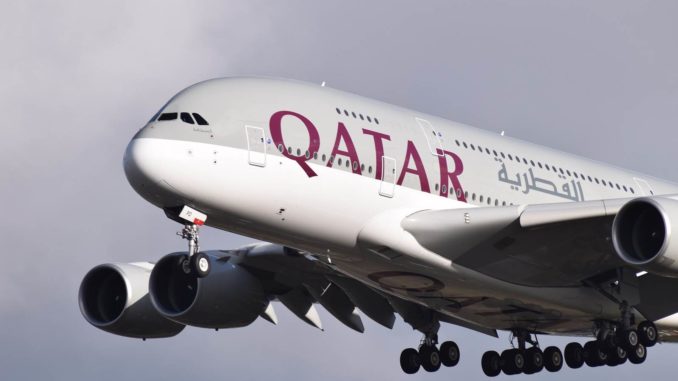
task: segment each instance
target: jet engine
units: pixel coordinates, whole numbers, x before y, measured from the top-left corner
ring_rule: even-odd
[[[171,337],[182,331],[185,326],[170,320],[158,313],[151,302],[148,292],[148,282],[153,265],[149,263],[134,263],[128,264],[116,263],[100,265],[94,268],[87,273],[82,282],[79,291],[79,302],[81,313],[88,322],[96,327],[108,332],[124,336],[138,338],[154,338]]]
[[[669,198],[659,197],[646,197],[630,201],[621,208],[614,219],[612,230],[612,235],[615,251],[624,262],[637,268],[659,275],[670,277],[678,277],[678,240],[672,239],[672,224],[678,224],[678,201]]]
[[[269,303],[261,282],[245,268],[237,264],[234,259],[218,251],[207,251],[207,255],[211,270],[208,276],[200,278],[185,265],[187,254],[183,252],[170,254],[162,258],[155,266],[150,276],[149,291],[151,299],[157,310],[164,316],[182,324],[207,328],[235,328],[249,325],[263,312]]]

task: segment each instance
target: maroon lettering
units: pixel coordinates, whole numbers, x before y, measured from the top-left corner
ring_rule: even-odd
[[[465,195],[458,177],[463,171],[463,161],[454,153],[446,150],[436,149],[438,155],[440,171],[440,196],[448,197],[448,190],[453,191],[458,201],[466,202]],[[447,156],[451,157],[454,163],[454,169],[450,172],[448,168],[448,163]],[[451,181],[451,185],[448,185],[448,181]]]
[[[331,158],[326,166],[331,168],[337,155],[341,155],[347,157],[349,160],[353,173],[361,174],[360,164],[356,150],[349,133],[343,123],[339,122],[334,146],[331,152]],[[343,140],[346,147],[345,151],[339,148],[342,141]]]
[[[404,178],[407,173],[415,174],[419,177],[420,185],[421,190],[430,193],[430,189],[427,177],[423,163],[419,154],[413,142],[408,140],[406,155],[404,160],[403,169],[397,182],[398,185],[402,185]],[[414,161],[414,168],[409,168],[410,159]]]
[[[291,111],[278,111],[271,116],[269,124],[271,137],[276,147],[282,147],[281,153],[286,157],[297,162],[302,169],[304,170],[308,177],[312,177],[317,176],[316,172],[310,167],[307,161],[312,158],[314,153],[318,152],[320,143],[319,134],[312,122],[302,115]],[[287,150],[282,134],[282,119],[286,116],[293,116],[300,120],[306,128],[309,138],[309,145],[307,151],[311,154],[306,157],[305,153],[298,156],[293,154]]]
[[[389,135],[366,129],[362,129],[362,133],[372,136],[374,141],[376,156],[376,168],[375,179],[382,179],[383,163],[382,159],[384,152],[383,140],[391,140]]]

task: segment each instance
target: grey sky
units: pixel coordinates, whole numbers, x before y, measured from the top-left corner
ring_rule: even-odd
[[[176,338],[144,342],[116,337],[94,329],[81,318],[77,304],[77,289],[84,272],[102,262],[152,260],[185,246],[174,234],[178,227],[134,193],[125,180],[121,165],[122,152],[132,135],[173,94],[192,83],[213,77],[249,74],[287,77],[320,83],[491,130],[677,181],[675,168],[678,115],[678,1],[373,1],[298,1],[156,2],[8,1],[0,15],[0,94],[4,138],[0,140],[0,189],[5,217],[0,221],[4,265],[0,267],[0,380],[58,379],[62,380],[177,379],[191,377],[210,379],[410,379],[484,379],[478,362],[483,351],[507,347],[506,335],[497,340],[446,325],[440,336],[456,340],[463,350],[460,367],[406,377],[396,363],[401,349],[416,345],[420,336],[399,320],[392,332],[367,321],[365,335],[356,334],[321,311],[325,332],[312,329],[279,307],[279,326],[260,321],[244,329],[216,332],[189,328]],[[613,376],[621,381],[667,374],[678,347],[663,345],[651,349],[646,365],[564,371],[550,378]],[[205,248],[232,248],[251,240],[206,228],[202,236]],[[544,337],[541,342],[563,346],[568,340]]]

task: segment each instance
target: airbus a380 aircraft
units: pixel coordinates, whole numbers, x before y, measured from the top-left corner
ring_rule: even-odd
[[[496,337],[498,329],[512,332],[513,346],[500,353],[488,350],[480,361],[487,376],[561,370],[564,363],[573,368],[642,363],[653,344],[678,340],[678,241],[672,239],[672,227],[678,219],[678,185],[431,116],[317,85],[261,78],[212,79],[187,88],[171,99],[132,139],[124,155],[124,170],[133,189],[184,227],[180,234],[188,241],[188,251],[167,254],[156,263],[106,264],[93,268],[82,281],[79,296],[81,312],[92,325],[115,334],[141,339],[176,336],[186,325],[215,329],[242,327],[261,317],[277,324],[272,302],[278,301],[311,326],[322,327],[314,305],[319,304],[348,327],[363,332],[363,324],[357,311],[391,329],[396,313],[424,336],[419,344],[402,352],[399,363],[406,374],[458,364],[461,351],[453,341],[438,342],[440,323],[453,324]],[[233,250],[200,251],[197,230],[203,224],[265,241]],[[583,346],[575,341],[563,349],[539,346],[536,335],[558,335],[590,337]]]

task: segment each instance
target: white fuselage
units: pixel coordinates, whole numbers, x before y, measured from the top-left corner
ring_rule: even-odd
[[[619,306],[586,286],[540,288],[511,284],[456,265],[453,261],[423,249],[409,251],[418,255],[391,257],[364,249],[358,242],[378,240],[389,248],[414,246],[414,239],[399,226],[404,217],[422,210],[571,202],[678,193],[677,185],[445,120],[324,87],[279,80],[238,78],[207,81],[189,88],[175,96],[161,112],[197,112],[209,121],[209,126],[195,126],[178,120],[149,122],[131,142],[125,156],[125,170],[134,190],[162,209],[188,205],[207,214],[207,225],[259,239],[291,246],[318,256],[341,272],[381,290],[484,327],[507,329],[522,325],[522,320],[539,321],[534,330],[554,333],[589,334],[595,317],[617,318]],[[671,318],[659,325],[666,335],[675,325]],[[444,287],[427,292],[429,282],[441,282]]]

